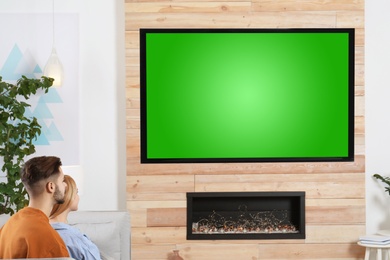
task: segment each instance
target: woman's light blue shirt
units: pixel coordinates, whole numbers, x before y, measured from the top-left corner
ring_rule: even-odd
[[[68,250],[71,257],[78,260],[101,260],[100,253],[98,248],[86,235],[81,233],[79,229],[76,228],[64,223],[59,222],[57,223],[51,223],[52,227],[57,231],[63,240],[66,245]]]

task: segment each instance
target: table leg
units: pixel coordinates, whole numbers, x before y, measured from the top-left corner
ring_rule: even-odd
[[[377,250],[377,260],[382,260],[382,250],[383,249],[379,248]]]
[[[365,254],[365,256],[364,260],[369,260],[370,258],[370,248],[366,247]]]
[[[370,248],[366,247],[365,254],[365,256],[364,260],[369,260],[370,258]]]

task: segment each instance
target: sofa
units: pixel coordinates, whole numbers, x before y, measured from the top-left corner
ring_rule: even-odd
[[[124,211],[77,211],[69,213],[68,220],[69,224],[77,228],[86,235],[98,246],[103,260],[130,260],[130,216],[128,212]],[[5,215],[0,215],[0,227],[8,220],[9,216]]]

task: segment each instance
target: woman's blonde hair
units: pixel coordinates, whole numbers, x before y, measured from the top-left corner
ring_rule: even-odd
[[[74,199],[77,193],[77,188],[76,184],[74,180],[71,176],[67,175],[64,175],[64,181],[67,185],[65,189],[64,203],[62,204],[55,204],[50,214],[50,218],[53,218],[59,215],[69,208],[71,203]]]

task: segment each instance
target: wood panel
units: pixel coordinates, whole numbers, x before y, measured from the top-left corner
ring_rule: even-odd
[[[130,15],[126,15],[126,22],[125,24],[126,30],[136,30],[136,28],[200,28],[246,28],[250,27],[259,28],[294,28],[305,27],[312,28],[335,27],[339,15],[343,25],[340,27],[351,27],[347,25],[353,17],[349,16],[346,17],[341,14],[330,13],[302,12],[294,12],[290,14],[275,12],[248,13],[244,12],[236,13],[214,13],[210,14],[206,13],[194,13],[190,16],[186,13],[133,13]]]
[[[357,10],[362,11],[364,8],[364,1],[362,0],[353,1],[345,0],[347,1],[339,0],[330,0],[326,1],[320,0],[314,1],[316,0],[307,1],[303,0],[299,1],[279,0],[253,0],[253,9],[257,11],[274,11],[278,12],[297,11],[328,11],[343,10],[348,11]]]
[[[303,244],[294,245],[286,244],[280,245],[276,244],[268,245],[263,245],[259,246],[260,256],[259,254],[259,259],[265,260],[266,259],[359,259],[363,259],[364,255],[364,249],[354,243],[352,244],[313,244],[309,245]]]
[[[356,237],[360,236],[365,231],[363,226],[355,224],[357,225],[331,225],[327,226],[321,225],[308,225],[306,228],[306,239],[286,239],[284,240],[280,239],[274,240],[276,239],[252,240],[244,240],[246,239],[229,241],[229,243],[240,244],[250,244],[248,243],[256,244],[260,243],[265,244],[270,244],[274,243],[283,244],[325,244],[329,243],[348,244],[356,244]],[[186,227],[135,227],[132,230],[132,244],[140,244],[147,243],[151,245],[157,245],[168,241],[174,244],[187,244],[185,243],[200,244],[205,243],[205,240],[186,240]],[[206,242],[212,244],[223,244],[227,242],[223,240],[207,240]]]
[[[152,13],[186,13],[190,12],[207,13],[230,12],[247,12],[251,10],[251,1],[241,2],[209,2],[178,2],[174,3],[170,2],[166,2],[150,3],[151,2],[143,3],[127,3],[125,7],[127,11],[128,10],[132,10],[132,12],[143,13],[151,12]]]
[[[200,0],[125,0],[126,69],[127,189],[127,206],[132,216],[132,259],[138,260],[147,259],[159,260],[172,258],[172,250],[177,248],[185,260],[233,259],[268,260],[281,259],[363,259],[364,249],[356,244],[357,238],[365,232],[365,140],[364,21],[364,0]],[[200,164],[140,164],[140,111],[139,28],[312,28],[355,28],[355,161],[339,163],[266,163]],[[306,240],[258,240],[206,241],[186,240],[186,193],[196,191],[306,191]]]
[[[155,209],[148,209],[147,216],[147,227],[185,227],[186,225],[186,208],[157,208]]]
[[[232,174],[243,173],[250,174],[279,173],[283,174],[288,173],[302,174],[303,173],[331,173],[348,172],[352,173],[356,172],[360,173],[365,171],[365,159],[364,155],[355,155],[355,162],[329,163],[325,162],[321,163],[255,163],[221,164],[168,164],[164,165],[154,164],[140,164],[139,154],[137,154],[132,157],[128,157],[127,161],[128,165],[128,175],[149,175],[172,174],[194,175],[195,174]],[[364,117],[358,118],[357,116],[356,121],[355,132],[364,133]]]

